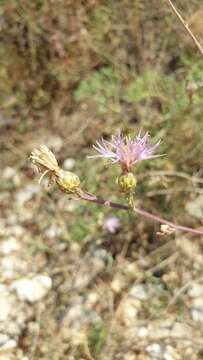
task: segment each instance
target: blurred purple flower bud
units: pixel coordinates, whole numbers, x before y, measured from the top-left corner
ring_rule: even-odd
[[[106,230],[111,233],[114,234],[119,230],[121,226],[120,221],[116,216],[110,216],[104,221],[103,228],[105,230]]]

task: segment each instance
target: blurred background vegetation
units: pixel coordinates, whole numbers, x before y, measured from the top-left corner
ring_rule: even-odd
[[[135,169],[138,177],[137,200],[142,207],[170,219],[187,225],[198,226],[200,205],[196,205],[195,210],[187,205],[202,196],[201,178],[203,174],[202,165],[203,130],[203,60],[174,16],[166,1],[149,0],[57,0],[0,0],[0,58],[0,158],[2,169],[14,168],[21,180],[16,182],[4,176],[0,182],[0,191],[9,192],[12,198],[35,182],[35,174],[28,161],[28,156],[32,148],[44,143],[50,146],[61,164],[68,164],[81,178],[86,189],[106,198],[123,201],[115,188],[115,178],[119,171],[116,166],[104,168],[104,163],[85,159],[92,152],[91,145],[102,136],[108,138],[119,129],[134,136],[140,128],[149,132],[154,140],[162,138],[161,152],[167,155],[156,160],[143,162]],[[155,237],[158,226],[126,214],[114,212],[122,220],[122,230],[113,239],[101,228],[105,218],[111,211],[95,205],[69,203],[52,188],[41,191],[38,197],[34,192],[23,210],[31,216],[17,216],[18,220],[27,230],[26,245],[32,255],[41,252],[48,256],[50,268],[60,260],[65,263],[64,254],[52,255],[52,247],[65,243],[67,254],[70,244],[75,243],[86,249],[92,242],[108,251],[108,265],[122,251],[124,242],[128,243],[126,254],[130,262],[158,247],[163,242]],[[202,0],[176,0],[174,2],[198,38],[203,44]],[[90,330],[88,339],[91,352],[100,353],[106,338],[107,327],[100,322]],[[16,214],[15,203],[5,202],[4,215],[10,210]],[[60,229],[54,238],[44,232],[51,226]],[[52,359],[59,359],[58,354]]]

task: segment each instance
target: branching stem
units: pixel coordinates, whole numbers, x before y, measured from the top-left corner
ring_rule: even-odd
[[[99,204],[100,205],[104,205],[113,208],[124,210],[131,211],[161,224],[165,224],[174,229],[180,231],[187,232],[199,235],[203,235],[203,230],[199,229],[196,229],[188,227],[181,225],[179,225],[169,221],[162,218],[157,215],[153,214],[142,209],[136,207],[132,207],[125,205],[98,198],[96,196],[88,194],[87,197],[85,194],[87,193],[83,192],[80,194],[80,198],[84,200]]]

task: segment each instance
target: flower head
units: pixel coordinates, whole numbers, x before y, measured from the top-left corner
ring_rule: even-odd
[[[58,173],[59,169],[58,163],[54,155],[50,149],[45,145],[41,145],[38,149],[34,149],[30,156],[30,158],[32,161],[37,167],[40,173],[42,174],[39,180],[39,184],[41,182],[44,177],[44,176],[48,175],[49,179],[49,183],[50,182],[52,181],[52,177]]]
[[[129,172],[131,167],[139,161],[154,158],[162,155],[154,155],[154,153],[160,144],[160,140],[154,144],[149,144],[149,134],[147,133],[141,138],[141,130],[138,134],[134,140],[129,137],[123,137],[120,131],[117,134],[112,136],[111,142],[107,141],[102,138],[100,143],[97,141],[93,147],[99,154],[97,155],[89,156],[89,158],[104,158],[109,159],[111,163],[121,163],[124,171]]]
[[[74,193],[79,190],[80,182],[79,177],[75,174],[69,171],[65,171],[59,167],[58,163],[52,151],[45,145],[41,145],[38,149],[34,149],[30,157],[33,163],[37,166],[40,173],[42,174],[39,180],[39,184],[46,175],[49,177],[49,183],[51,183],[54,177],[61,190],[70,194]]]

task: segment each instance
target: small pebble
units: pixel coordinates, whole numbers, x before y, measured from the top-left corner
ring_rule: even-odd
[[[203,217],[203,195],[199,195],[199,196],[192,200],[188,202],[187,203],[185,207],[186,211],[192,216],[201,220]]]
[[[160,344],[156,343],[151,343],[153,344],[148,345],[146,349],[147,353],[155,359],[161,359],[163,358],[162,354],[163,356],[163,350]]]
[[[31,279],[23,278],[19,280],[14,281],[12,285],[12,289],[16,290],[17,295],[20,300],[27,301],[33,303],[43,298],[48,292],[51,289],[52,285],[52,281],[50,277],[43,275],[38,275]]]
[[[202,297],[203,297],[203,286],[202,284],[194,283],[193,283],[188,292],[188,294],[191,298]]]
[[[135,285],[131,287],[129,294],[134,297],[142,301],[145,300],[147,300],[149,296],[146,289],[145,285],[139,284],[137,285]]]
[[[13,301],[8,291],[4,285],[0,285],[0,321],[4,321],[8,320],[9,317],[12,312],[13,306]]]
[[[138,337],[143,338],[147,336],[148,336],[149,332],[148,328],[143,326],[139,328],[138,327],[137,333]]]
[[[62,149],[63,145],[63,141],[61,137],[57,136],[52,136],[48,138],[46,144],[47,142],[47,146],[51,148],[52,151],[52,149],[57,152],[58,152]]]
[[[138,312],[140,308],[140,304],[139,300],[131,298],[127,297],[129,298],[124,299],[121,304],[119,310],[118,315],[119,313],[119,318],[121,321],[123,323],[128,326],[129,325],[133,325],[135,321],[137,318]]]
[[[68,158],[64,160],[63,167],[64,169],[69,171],[73,169],[75,165],[75,160],[71,158]]]
[[[11,237],[1,243],[0,246],[0,251],[3,253],[1,254],[7,255],[20,249],[20,245],[18,241],[13,237]]]
[[[24,204],[28,201],[32,199],[32,197],[38,193],[40,189],[39,185],[34,185],[32,184],[25,186],[21,191],[17,192],[16,197],[16,201],[19,206],[24,206]]]
[[[198,322],[203,322],[203,312],[197,309],[191,309],[191,314],[193,321]]]

